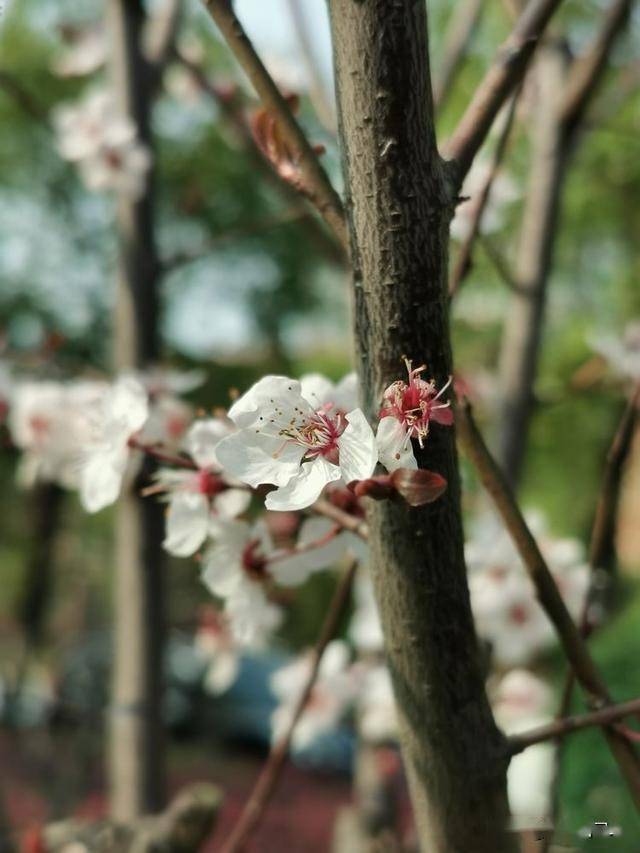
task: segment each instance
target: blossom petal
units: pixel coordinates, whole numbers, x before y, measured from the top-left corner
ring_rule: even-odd
[[[442,425],[449,426],[453,424],[454,420],[452,408],[443,406],[439,408],[437,407],[432,408],[430,415],[430,420],[431,420]]]
[[[115,502],[119,496],[122,485],[122,480],[128,457],[127,448],[118,448],[110,453],[100,452],[92,453],[84,463],[81,474],[80,491],[80,501],[87,512],[94,513]]]
[[[149,414],[148,395],[142,384],[132,376],[123,375],[117,380],[110,391],[107,403],[111,417],[118,420],[131,435],[141,429],[147,419]]]
[[[321,457],[302,464],[299,474],[292,479],[288,484],[268,494],[265,503],[267,509],[280,511],[291,510],[300,510],[312,504],[319,496],[327,483],[340,479],[341,473],[339,467],[328,462]]]
[[[334,394],[334,384],[327,378],[319,373],[310,373],[302,376],[300,379],[301,396],[312,405],[315,410],[319,410],[327,403],[332,403]]]
[[[413,453],[412,445],[402,424],[396,418],[388,416],[381,419],[379,423],[376,438],[379,460],[390,472],[400,468],[406,468],[417,469],[417,463]]]
[[[209,504],[206,496],[197,493],[179,492],[173,494],[170,500],[167,515],[167,531],[163,546],[170,554],[180,557],[190,556],[196,552],[204,542],[208,533],[209,521]]]
[[[378,453],[375,438],[371,428],[363,413],[360,409],[355,409],[346,415],[348,425],[337,441],[339,449],[339,463],[342,477],[347,484],[355,480],[366,479],[372,475],[378,460]]]
[[[224,491],[217,495],[213,501],[213,511],[224,518],[234,518],[246,511],[251,501],[251,493],[246,489],[240,489],[232,488]]]
[[[277,407],[287,412],[297,406],[300,399],[300,382],[284,376],[269,375],[264,377],[257,382],[233,404],[229,411],[228,415],[240,429],[253,425],[258,418],[260,410]]]
[[[211,468],[219,465],[216,454],[216,449],[219,442],[233,432],[233,425],[220,418],[211,418],[196,421],[190,428],[186,437],[186,445],[187,449],[199,468]]]
[[[219,462],[227,473],[241,481],[255,487],[261,484],[286,485],[297,473],[306,448],[292,442],[283,442],[281,438],[266,436],[253,429],[242,429],[222,440],[217,446],[216,453]]]

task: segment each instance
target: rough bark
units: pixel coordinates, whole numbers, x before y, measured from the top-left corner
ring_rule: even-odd
[[[161,808],[164,798],[162,709],[163,598],[162,509],[158,503],[141,499],[134,483],[117,506],[114,596],[114,654],[110,743],[110,778],[112,814],[121,821]],[[119,198],[117,216],[119,251],[114,346],[115,365],[118,370],[147,367],[158,358],[158,266],[153,224],[152,177],[139,201]],[[141,140],[149,146],[150,73],[141,51],[145,15],[142,0],[110,0],[108,10],[111,35],[112,76],[120,108],[134,120]]]
[[[358,368],[368,415],[376,413],[384,387],[402,375],[404,355],[426,365],[440,384],[452,373],[446,300],[448,227],[452,211],[452,189],[436,147],[428,62],[426,4],[412,0],[330,0],[338,104],[354,272],[355,330]],[[421,843],[426,851],[502,851],[510,845],[504,828],[506,813],[504,745],[486,700],[465,575],[457,464],[453,430],[435,427],[419,463],[443,474],[450,484],[444,498],[417,510],[385,501],[369,508],[371,560],[400,720],[401,738]]]
[[[503,400],[501,419],[501,460],[503,469],[512,488],[519,482],[528,435],[528,427],[534,405],[533,390],[542,335],[545,305],[565,169],[566,151],[562,127],[557,117],[565,79],[566,59],[563,48],[555,43],[539,48],[535,71],[536,96],[531,115],[531,163],[517,257],[516,278],[519,288],[510,299],[501,348],[500,381]]]

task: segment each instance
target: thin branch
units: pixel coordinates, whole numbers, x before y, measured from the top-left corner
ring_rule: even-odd
[[[635,699],[627,702],[608,706],[585,714],[565,717],[508,738],[510,756],[516,755],[532,745],[553,739],[557,739],[575,731],[588,727],[608,725],[625,717],[640,712],[640,699]]]
[[[297,155],[308,196],[335,234],[343,248],[348,252],[349,242],[345,214],[341,200],[332,185],[317,156],[295,118],[288,104],[259,57],[234,12],[230,0],[203,0],[203,4],[216,24],[233,53],[252,83],[265,108],[276,120],[284,140]]]
[[[233,128],[240,143],[251,160],[252,167],[275,187],[282,196],[288,206],[300,211],[302,221],[308,230],[310,237],[331,263],[345,266],[346,253],[342,245],[337,242],[332,231],[328,231],[310,211],[300,194],[289,184],[281,179],[258,149],[250,129],[235,98],[220,90],[200,67],[175,49],[174,57],[190,74],[197,85],[213,99],[226,119]]]
[[[444,147],[444,157],[457,161],[457,181],[461,184],[486,136],[498,111],[522,78],[530,59],[549,20],[562,0],[531,0],[517,20],[510,35],[500,48],[492,65],[479,85],[470,103],[451,137]]]
[[[593,570],[604,567],[608,563],[613,547],[616,514],[624,464],[630,449],[640,406],[640,382],[628,402],[609,449],[593,524],[589,552],[590,564]]]
[[[282,771],[285,765],[294,731],[312,693],[319,671],[321,661],[328,644],[335,635],[349,599],[358,561],[352,560],[347,568],[335,592],[313,651],[310,671],[305,685],[296,705],[287,729],[273,747],[250,796],[233,830],[220,849],[220,853],[236,853],[241,850],[257,827],[277,786]]]
[[[465,0],[456,4],[449,18],[443,38],[442,56],[433,74],[433,98],[435,110],[441,110],[453,87],[453,83],[460,69],[463,60],[467,53],[472,36],[478,24],[483,10],[484,0]]]
[[[492,186],[500,170],[501,164],[507,149],[507,145],[513,124],[519,92],[519,89],[512,97],[508,110],[506,120],[494,152],[489,169],[475,206],[470,224],[469,232],[460,249],[449,282],[449,298],[453,299],[457,294],[464,279],[470,270],[473,248],[480,231],[483,215],[490,198]]]
[[[368,526],[365,521],[343,510],[326,500],[321,498],[312,505],[311,510],[317,514],[321,515],[339,524],[343,529],[351,532],[363,539],[367,541],[369,534]]]
[[[609,692],[576,625],[573,621],[535,539],[529,529],[504,475],[490,453],[473,419],[469,403],[462,403],[456,407],[456,419],[458,434],[468,457],[474,466],[483,484],[493,501],[517,549],[534,587],[538,600],[555,628],[565,654],[586,694],[590,704],[596,708],[612,703]],[[611,729],[604,729],[604,735],[626,781],[636,804],[640,809],[640,763],[636,752],[627,740]]]
[[[309,31],[308,23],[305,13],[303,0],[288,0],[288,5],[294,28],[300,47],[300,52],[309,76],[310,88],[310,97],[318,118],[327,131],[335,135],[337,128],[337,120],[334,105],[328,97]]]
[[[567,79],[563,100],[560,110],[560,117],[566,133],[570,133],[582,119],[591,98],[603,75],[609,54],[616,38],[626,23],[632,4],[632,0],[615,0],[609,8],[601,29],[593,44],[583,55],[575,61]]]
[[[510,291],[516,293],[527,294],[527,289],[519,284],[514,273],[510,268],[508,263],[502,253],[495,244],[493,240],[486,235],[478,234],[478,241],[484,250],[487,256],[493,265],[501,280]]]

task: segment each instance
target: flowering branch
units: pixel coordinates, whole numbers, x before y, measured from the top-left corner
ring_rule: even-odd
[[[519,89],[512,97],[508,110],[507,118],[501,133],[483,186],[478,196],[478,201],[471,218],[469,232],[459,251],[449,282],[449,298],[453,299],[457,294],[464,279],[471,268],[471,258],[474,245],[480,230],[482,217],[490,197],[492,185],[499,171],[507,147],[507,143],[512,129],[519,92]]]
[[[263,103],[264,107],[277,121],[283,139],[291,150],[296,153],[305,188],[305,193],[313,203],[334,233],[343,247],[348,252],[348,239],[345,216],[342,202],[321,165],[316,154],[296,120],[286,99],[280,91],[261,60],[235,14],[229,0],[203,0],[203,4],[216,24],[231,50],[254,86]]]
[[[129,447],[142,452],[157,461],[163,462],[170,465],[191,470],[198,470],[197,464],[187,456],[181,455],[170,454],[162,450],[158,445],[144,443],[132,436],[128,442]]]
[[[268,805],[277,785],[286,761],[293,734],[312,692],[318,674],[321,661],[326,648],[336,632],[342,615],[348,602],[357,567],[357,561],[353,559],[347,568],[335,592],[313,651],[310,671],[306,683],[297,703],[286,731],[273,747],[250,796],[235,826],[230,835],[220,848],[220,853],[236,853],[243,848],[250,836],[256,829]]]
[[[505,478],[489,451],[473,419],[469,404],[465,402],[457,406],[456,411],[459,437],[468,456],[495,505],[518,551],[535,589],[538,600],[555,628],[565,653],[591,704],[597,707],[610,705],[611,698],[604,682],[577,627],[572,619],[546,563]],[[640,805],[640,763],[637,755],[628,741],[612,730],[605,729],[604,734],[637,805]]]
[[[365,521],[349,513],[325,499],[321,498],[312,505],[311,510],[316,513],[330,519],[340,525],[343,529],[353,533],[365,540],[368,540],[369,532],[368,526]]]
[[[517,20],[511,34],[499,49],[493,64],[481,82],[453,134],[444,147],[444,156],[457,162],[456,180],[461,184],[477,152],[483,143],[494,119],[502,105],[522,78],[530,59],[549,20],[560,4],[560,0],[531,0]]]
[[[587,727],[608,725],[624,717],[640,712],[640,699],[635,699],[627,702],[608,706],[585,714],[565,717],[523,733],[512,736],[508,739],[510,756],[513,756],[523,751],[532,745],[553,739],[561,738],[570,733]],[[634,739],[639,733],[629,730]],[[616,725],[616,729],[622,733],[622,727]]]

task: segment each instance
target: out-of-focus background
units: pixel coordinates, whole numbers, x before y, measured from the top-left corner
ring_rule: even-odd
[[[205,368],[206,382],[185,396],[195,410],[228,405],[230,389],[244,389],[267,371],[297,376],[313,370],[339,380],[350,368],[348,276],[326,231],[314,225],[294,197],[281,190],[242,128],[255,97],[208,18],[195,1],[184,8],[177,45],[211,83],[210,89],[178,60],[169,60],[153,110],[159,248],[165,271],[161,284],[163,363],[177,370]],[[75,496],[48,482],[20,485],[20,452],[5,429],[0,460],[0,848],[47,821],[74,814],[94,817],[105,812],[105,715],[109,701],[112,510],[87,516]],[[0,13],[0,356],[13,372],[44,380],[109,374],[116,251],[113,197],[89,190],[56,145],[54,110],[103,85],[108,45],[102,27],[104,3],[4,0]],[[605,456],[624,406],[628,377],[602,355],[597,341],[621,337],[629,321],[640,316],[640,191],[638,9],[611,54],[602,85],[590,106],[563,187],[531,436],[521,488],[523,505],[544,513],[549,536],[588,542]],[[164,712],[168,736],[170,789],[201,779],[221,783],[226,797],[218,832],[228,831],[266,754],[276,699],[269,686],[269,673],[314,642],[334,581],[330,574],[318,575],[291,599],[275,645],[243,660],[236,682],[220,696],[206,689],[209,661],[200,641],[212,599],[200,581],[196,561],[171,559],[167,572],[169,637]],[[325,145],[323,161],[336,186],[341,187],[333,105],[329,27],[323,2],[298,2],[302,31],[286,0],[240,0],[234,6],[280,87],[300,96],[300,118],[313,141]],[[329,850],[333,820],[352,795],[353,726],[348,718],[312,746],[295,753],[253,850]],[[592,639],[593,652],[615,696],[628,699],[640,689],[640,436],[636,436],[625,474],[616,538],[619,571],[608,620]],[[497,365],[511,295],[483,243],[452,310],[455,362],[490,436],[499,433]],[[601,819],[624,828],[610,849],[637,850],[640,825],[598,730],[573,735],[560,752],[557,827],[575,839],[576,829]],[[530,114],[514,131],[485,235],[487,244],[514,265],[530,163]],[[486,3],[453,87],[437,118],[442,139],[452,129],[510,24],[501,3]],[[567,2],[553,27],[570,52],[578,53],[592,40],[606,3]],[[437,70],[453,3],[431,2],[432,67]],[[566,672],[561,655],[553,645],[536,658],[535,669],[559,695]],[[463,468],[470,517],[476,508],[479,490],[469,469]],[[454,258],[464,224],[451,243]],[[403,794],[400,821],[408,821]]]

